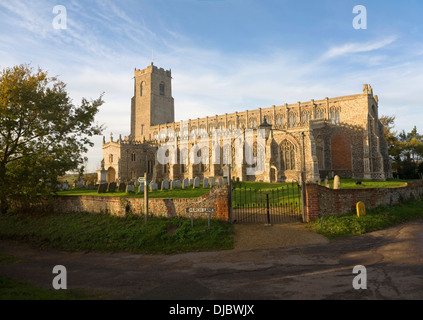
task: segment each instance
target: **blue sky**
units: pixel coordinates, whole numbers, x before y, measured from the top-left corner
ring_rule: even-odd
[[[421,18],[423,3],[417,0],[399,1],[274,0],[216,0],[212,1],[190,0],[125,0],[121,1],[101,0],[32,1],[0,0],[0,68],[25,63],[47,70],[67,83],[69,92],[75,103],[79,103],[82,97],[97,98],[103,91],[106,102],[97,117],[97,121],[106,125],[105,135],[128,135],[130,130],[130,100],[133,95],[133,68],[143,69],[151,63],[153,49],[155,65],[172,70],[176,121],[302,101],[360,93],[365,82],[371,84],[380,101],[380,114],[395,115],[397,130],[409,130],[415,125],[422,134],[423,102],[422,98],[423,70],[423,23]],[[53,7],[61,4],[67,9],[67,29],[61,30],[53,29]],[[353,29],[353,8],[357,5],[364,5],[367,10],[367,30]],[[95,146],[89,153],[88,170],[97,170],[102,157],[101,136],[95,140]]]

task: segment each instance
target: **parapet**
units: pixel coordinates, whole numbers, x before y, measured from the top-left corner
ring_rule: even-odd
[[[163,68],[159,68],[153,65],[155,64],[151,63],[151,65],[144,69],[136,69],[135,67],[135,73],[141,73],[139,74],[149,73],[153,73],[157,74],[164,75],[171,78],[171,68],[170,70],[166,70]]]

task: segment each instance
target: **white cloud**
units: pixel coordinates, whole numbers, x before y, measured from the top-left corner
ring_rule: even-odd
[[[377,41],[371,41],[363,43],[348,43],[341,46],[332,47],[328,51],[323,54],[322,59],[330,59],[349,54],[368,52],[374,51],[385,47],[391,44],[397,40],[397,36],[393,36]]]

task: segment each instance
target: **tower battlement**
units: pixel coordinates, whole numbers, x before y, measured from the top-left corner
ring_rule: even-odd
[[[144,69],[136,69],[135,67],[135,75],[139,74],[139,75],[147,73],[153,73],[158,74],[162,76],[166,76],[170,78],[171,78],[171,70],[166,70],[163,68],[159,68],[152,63],[151,64],[151,65]]]

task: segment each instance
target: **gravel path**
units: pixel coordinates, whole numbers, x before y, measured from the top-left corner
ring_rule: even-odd
[[[266,226],[263,224],[235,224],[234,227],[235,234],[234,239],[234,250],[239,251],[276,248],[317,244],[324,244],[329,242],[329,240],[323,236],[311,231],[307,230],[303,224],[299,223],[288,223],[283,224],[278,224],[270,226]]]

